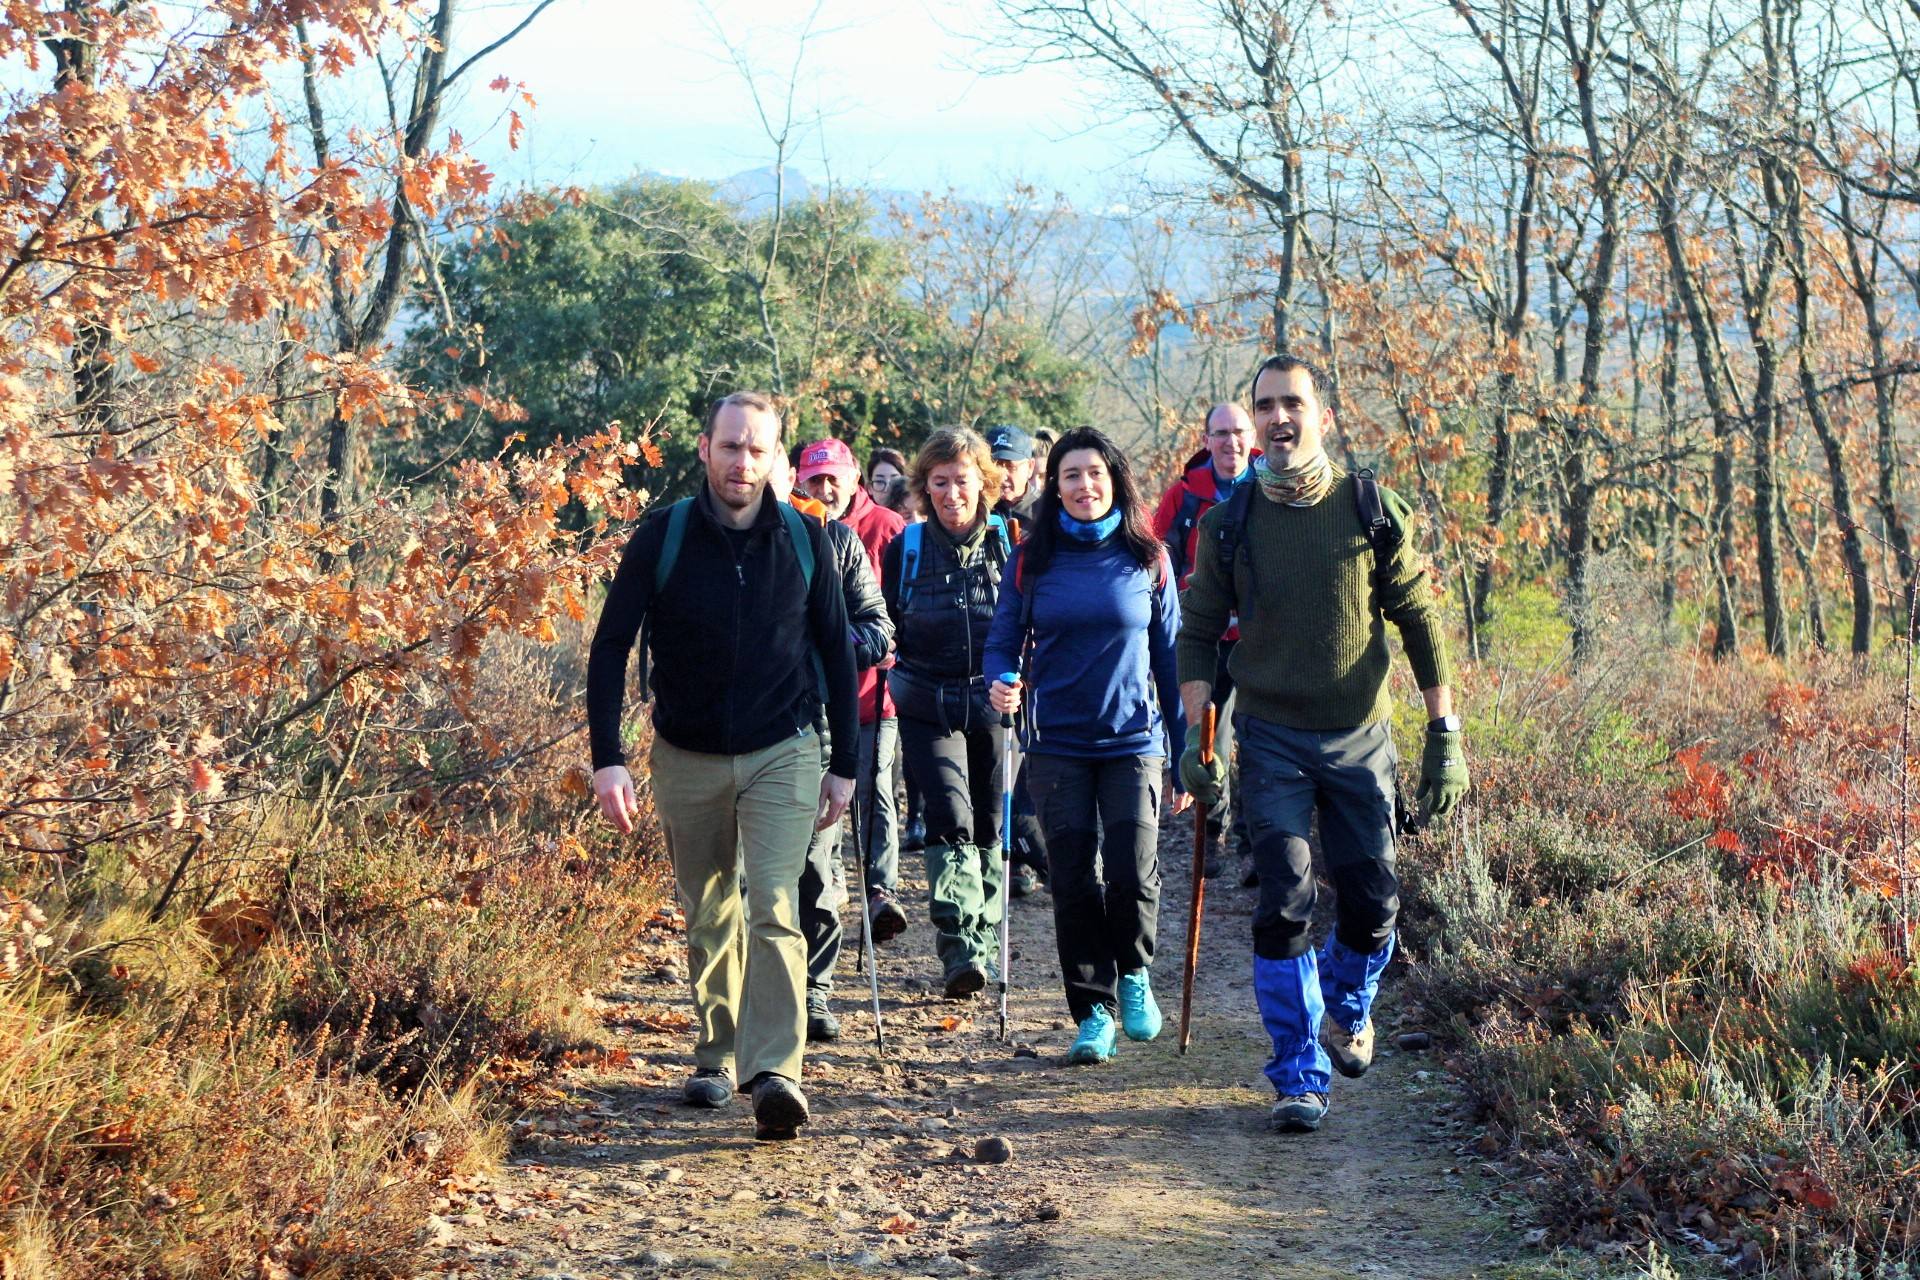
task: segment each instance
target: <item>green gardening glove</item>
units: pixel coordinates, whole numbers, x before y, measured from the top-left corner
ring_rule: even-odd
[[[1469,790],[1470,780],[1463,749],[1460,732],[1428,729],[1416,799],[1431,819],[1443,819],[1449,816]]]
[[[1184,789],[1193,796],[1198,803],[1211,807],[1219,803],[1226,778],[1227,764],[1216,751],[1209,762],[1202,760],[1203,726],[1196,724],[1188,726],[1184,750],[1179,762],[1179,774]]]

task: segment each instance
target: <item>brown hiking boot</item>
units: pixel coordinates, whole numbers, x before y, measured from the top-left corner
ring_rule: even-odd
[[[1367,1071],[1373,1058],[1375,1039],[1374,1027],[1370,1019],[1356,1032],[1351,1033],[1328,1017],[1323,1019],[1321,1040],[1335,1069],[1347,1078],[1359,1078]]]
[[[970,997],[981,991],[987,984],[987,975],[984,967],[976,962],[968,962],[946,975],[944,982],[944,993],[947,998],[958,999]]]
[[[876,947],[892,940],[905,931],[908,925],[907,916],[892,894],[883,889],[875,889],[868,897],[868,914],[873,943]]]

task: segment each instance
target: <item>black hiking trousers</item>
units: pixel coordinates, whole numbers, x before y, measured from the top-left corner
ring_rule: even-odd
[[[1069,1009],[1075,1022],[1085,1020],[1098,1004],[1117,1014],[1117,982],[1120,975],[1150,967],[1154,950],[1161,885],[1157,843],[1163,756],[1127,756],[1099,759],[1034,754],[1028,758],[1030,786],[1046,842],[1060,963]]]

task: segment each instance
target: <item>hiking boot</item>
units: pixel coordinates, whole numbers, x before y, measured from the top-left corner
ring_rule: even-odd
[[[820,990],[809,990],[806,999],[806,1039],[811,1042],[830,1042],[838,1039],[841,1031],[839,1020],[830,1009],[827,992]]]
[[[908,924],[907,916],[893,895],[884,889],[876,889],[869,895],[867,907],[873,943],[876,947],[892,940],[904,932]]]
[[[1123,1027],[1129,1039],[1142,1042],[1154,1040],[1162,1028],[1162,1017],[1150,987],[1148,970],[1144,968],[1122,976],[1118,983],[1118,997]]]
[[[1328,1095],[1324,1093],[1308,1093],[1280,1097],[1271,1109],[1269,1123],[1271,1128],[1280,1132],[1306,1133],[1317,1130],[1328,1109]]]
[[[987,982],[986,968],[976,961],[970,961],[945,975],[944,993],[947,998],[958,999],[970,997],[982,990]]]
[[[899,848],[904,851],[920,851],[925,849],[927,833],[923,819],[915,818],[907,822],[900,839]]]
[[[1038,880],[1031,868],[1023,864],[1016,863],[1013,867],[1009,884],[1009,893],[1012,898],[1018,899],[1025,898],[1033,894],[1038,886]]]
[[[798,1127],[808,1122],[810,1115],[805,1096],[795,1083],[783,1076],[771,1072],[759,1075],[752,1085],[751,1094],[756,1124],[755,1139],[772,1141],[796,1138]]]
[[[1068,1053],[1068,1063],[1081,1065],[1098,1064],[1112,1059],[1116,1050],[1116,1029],[1110,1013],[1104,1005],[1096,1005],[1089,1016],[1080,1022],[1078,1035]]]
[[[1321,1040],[1335,1069],[1347,1078],[1359,1078],[1366,1072],[1373,1058],[1375,1040],[1374,1029],[1369,1019],[1357,1032],[1350,1033],[1330,1017],[1323,1018]]]
[[[734,1081],[731,1073],[723,1069],[701,1068],[683,1083],[683,1101],[688,1105],[711,1109],[726,1107],[735,1091]]]
[[[1249,889],[1258,887],[1260,879],[1256,865],[1251,857],[1247,857],[1241,880],[1241,887]]]
[[[1205,845],[1203,868],[1203,878],[1216,879],[1225,872],[1225,863],[1222,854],[1222,843],[1218,835],[1209,835]]]

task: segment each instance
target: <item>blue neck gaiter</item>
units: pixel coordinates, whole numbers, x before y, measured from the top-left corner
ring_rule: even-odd
[[[1098,521],[1085,522],[1072,517],[1063,509],[1058,512],[1060,528],[1069,536],[1084,543],[1096,543],[1112,535],[1119,527],[1122,521],[1122,512],[1116,507]]]

